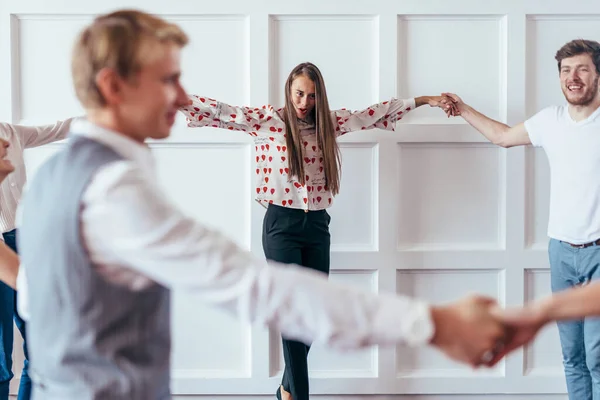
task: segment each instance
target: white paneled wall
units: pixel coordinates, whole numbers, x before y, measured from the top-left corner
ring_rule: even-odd
[[[562,102],[554,53],[563,43],[578,37],[600,40],[600,3],[584,0],[402,1],[384,0],[226,1],[118,1],[88,2],[65,0],[59,2],[3,0],[0,6],[0,120],[14,123],[39,124],[83,113],[74,96],[70,79],[70,52],[76,33],[97,14],[124,7],[142,8],[180,24],[192,38],[183,55],[184,83],[188,91],[239,105],[282,105],[284,82],[293,65],[310,60],[320,67],[325,78],[332,108],[362,108],[393,96],[402,98],[452,91],[489,116],[511,124],[518,123],[548,105]],[[501,304],[516,305],[549,294],[549,276],[546,252],[549,174],[545,153],[529,148],[502,149],[492,146],[460,119],[448,119],[440,111],[424,107],[409,114],[394,132],[371,131],[353,133],[342,138],[343,169],[342,190],[332,209],[332,280],[378,292],[398,292],[444,303],[472,291],[494,296]],[[312,394],[323,399],[387,400],[392,399],[479,400],[498,393],[494,400],[564,400],[565,388],[556,329],[549,326],[533,345],[513,355],[493,369],[474,371],[450,361],[432,349],[376,348],[341,355],[315,343],[310,356]],[[194,294],[176,293],[173,308],[173,391],[189,400],[219,397],[226,400],[272,399],[283,367],[279,334],[262,327],[250,326],[202,305]],[[262,257],[260,232],[264,209],[252,201],[253,144],[249,136],[210,128],[189,130],[181,117],[168,141],[151,144],[157,160],[161,182],[175,202],[193,216],[227,233],[243,247]],[[27,151],[28,170],[31,175],[61,144]],[[16,345],[16,376],[22,355]]]

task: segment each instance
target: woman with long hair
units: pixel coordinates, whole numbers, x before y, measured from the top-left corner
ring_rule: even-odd
[[[210,98],[192,95],[192,105],[182,108],[190,127],[213,127],[246,132],[254,138],[256,154],[256,200],[267,208],[263,223],[262,241],[266,258],[280,262],[300,265],[327,274],[330,268],[330,217],[326,210],[340,190],[341,158],[337,138],[348,132],[376,128],[394,131],[396,122],[411,110],[424,104],[441,108],[448,113],[454,112],[451,100],[441,96],[426,96],[405,100],[394,99],[373,105],[362,111],[330,110],[324,80],[318,68],[313,63],[301,63],[291,71],[285,85],[285,107],[277,109],[271,106],[256,108],[231,106]],[[285,367],[281,384],[275,393],[279,400],[309,400],[309,386],[307,356],[311,345],[282,338]]]

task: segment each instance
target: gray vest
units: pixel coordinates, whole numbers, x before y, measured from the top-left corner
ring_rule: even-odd
[[[159,284],[138,292],[108,282],[98,274],[83,245],[80,224],[81,197],[86,187],[98,168],[123,158],[107,146],[83,137],[73,136],[66,147],[44,164],[31,182],[23,202],[22,224],[19,230],[18,243],[22,262],[26,267],[30,318],[27,328],[28,349],[31,357],[30,372],[34,381],[33,398],[39,400],[161,400],[170,399],[170,292]]]

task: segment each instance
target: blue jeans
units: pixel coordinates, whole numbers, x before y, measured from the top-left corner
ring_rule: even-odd
[[[595,317],[578,320],[558,322],[558,327],[563,356],[563,361],[568,393],[570,400],[600,400],[600,318]],[[600,278],[600,246],[595,245],[585,248],[575,248],[566,243],[551,238],[549,245],[549,255],[551,270],[551,284],[553,292],[558,292]]]
[[[17,313],[16,304],[16,292],[11,288],[2,282],[0,282],[0,384],[0,400],[7,400],[9,393],[9,385],[10,381],[13,377],[12,368],[13,334],[14,330],[13,323],[13,319],[23,338],[23,349],[25,357],[23,369],[21,375],[18,400],[29,400],[31,397],[31,380],[28,374],[29,358],[26,343],[26,327],[24,322]],[[17,252],[16,241],[16,230],[14,230],[3,234],[6,245]]]

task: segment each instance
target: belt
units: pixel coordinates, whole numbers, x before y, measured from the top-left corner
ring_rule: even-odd
[[[595,245],[599,245],[600,247],[600,239],[596,239],[598,240],[582,244],[574,244],[566,242],[564,242],[575,248],[586,248]]]

